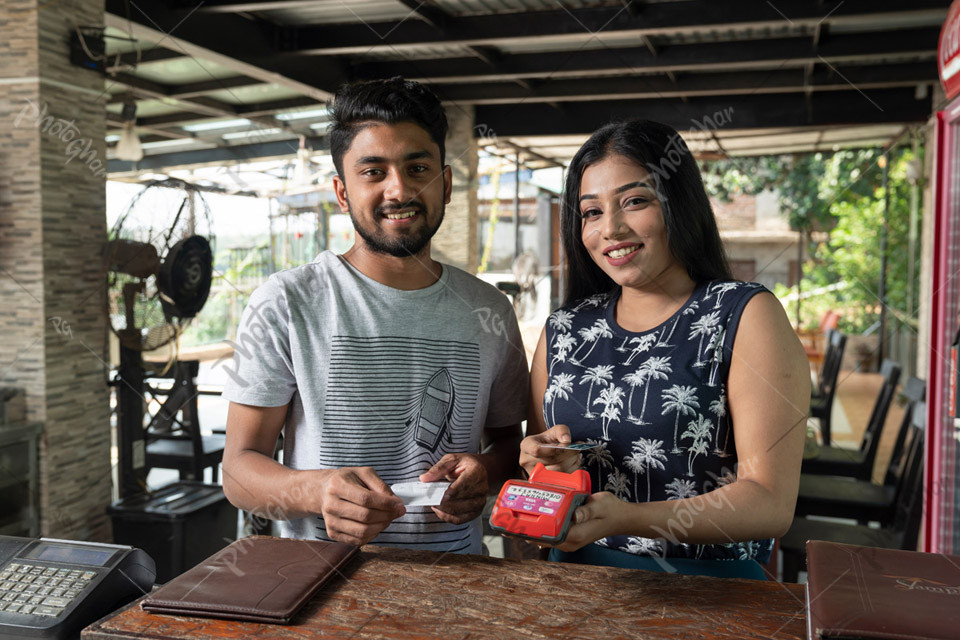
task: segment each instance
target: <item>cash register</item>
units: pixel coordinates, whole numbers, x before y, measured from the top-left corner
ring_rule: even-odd
[[[154,561],[143,551],[129,546],[42,538],[36,539],[0,536],[0,640],[38,638],[77,638],[81,629],[108,613],[149,591],[154,583],[156,573]]]

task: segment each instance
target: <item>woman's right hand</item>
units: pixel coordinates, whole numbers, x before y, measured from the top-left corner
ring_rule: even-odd
[[[549,470],[571,473],[581,467],[581,455],[579,451],[540,446],[545,444],[562,445],[569,445],[572,441],[569,428],[565,425],[559,424],[543,432],[524,438],[521,444],[520,463],[529,476],[538,462],[543,464]]]

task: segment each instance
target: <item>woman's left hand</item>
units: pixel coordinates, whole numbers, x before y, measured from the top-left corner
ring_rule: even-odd
[[[562,551],[571,552],[597,540],[619,532],[621,519],[625,516],[625,512],[628,505],[610,492],[599,492],[589,496],[588,500],[575,511],[574,520],[563,543],[554,546]]]

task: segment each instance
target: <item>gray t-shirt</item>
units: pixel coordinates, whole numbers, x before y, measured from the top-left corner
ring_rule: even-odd
[[[387,484],[415,480],[447,453],[479,452],[482,430],[519,424],[525,417],[528,394],[528,370],[515,315],[508,299],[495,288],[458,269],[444,264],[440,280],[427,288],[410,291],[394,289],[364,276],[341,257],[327,250],[311,263],[275,274],[254,292],[240,322],[232,366],[226,366],[229,380],[222,395],[233,402],[263,407],[291,404],[284,428],[284,464],[294,469],[321,469],[370,465]],[[474,553],[482,551],[480,519],[459,526],[442,522],[428,507],[408,507],[406,515],[394,521],[373,543],[419,549]],[[283,537],[327,540],[323,517],[317,516],[279,523]]]

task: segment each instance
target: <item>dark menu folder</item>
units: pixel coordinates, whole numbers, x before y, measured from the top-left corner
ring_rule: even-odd
[[[832,639],[843,640],[901,639],[920,640],[954,640],[960,637],[960,556],[865,547],[810,540],[806,545],[808,570],[807,603],[808,636],[810,640]]]
[[[340,543],[253,536],[236,541],[191,569],[172,580],[143,600],[141,607],[148,612],[243,620],[281,624],[288,623],[296,613],[322,585],[341,572],[342,567],[359,551],[358,547]]]

